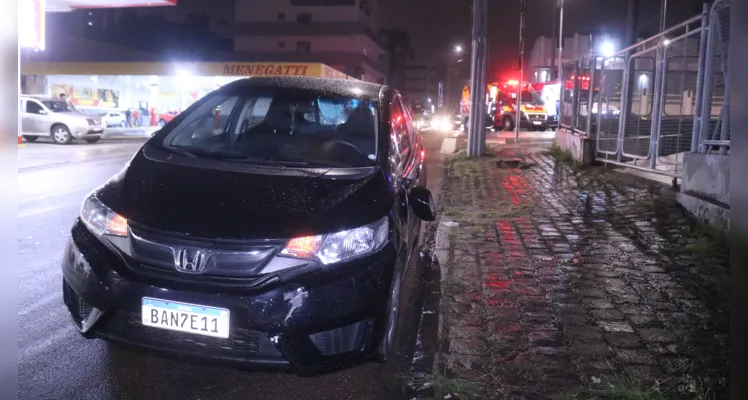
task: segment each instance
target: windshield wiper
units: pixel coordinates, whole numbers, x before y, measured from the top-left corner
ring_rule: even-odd
[[[168,150],[174,153],[193,158],[199,158],[199,156],[187,150],[181,148],[175,147],[167,147]]]

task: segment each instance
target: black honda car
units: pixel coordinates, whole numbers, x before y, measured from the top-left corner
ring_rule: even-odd
[[[260,368],[280,368],[305,373],[343,367],[365,360],[387,361],[392,355],[404,272],[418,255],[420,224],[435,219],[434,203],[426,184],[425,156],[420,137],[398,92],[388,87],[356,81],[309,78],[260,78],[238,80],[207,95],[173,120],[146,142],[123,170],[85,198],[79,217],[74,223],[62,263],[64,301],[81,335],[182,357],[200,357]]]

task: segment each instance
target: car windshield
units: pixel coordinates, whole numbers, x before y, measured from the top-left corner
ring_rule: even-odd
[[[289,165],[319,167],[360,167],[373,165],[377,152],[378,117],[376,104],[351,96],[340,96],[321,91],[281,88],[256,90],[244,89],[239,93],[215,92],[177,118],[177,123],[163,140],[163,146],[179,153],[196,157],[255,164]]]
[[[523,91],[522,94],[522,103],[528,103],[534,105],[543,105],[543,102],[541,97],[539,93],[535,91]]]
[[[41,101],[50,111],[55,112],[71,112],[76,110],[66,102],[61,100],[51,100],[47,101]]]

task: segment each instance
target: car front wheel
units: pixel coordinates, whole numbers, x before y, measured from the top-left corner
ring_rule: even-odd
[[[61,124],[57,124],[52,127],[51,133],[51,137],[56,144],[69,144],[72,140],[72,135],[67,126]]]
[[[400,301],[400,291],[402,284],[402,277],[404,266],[404,262],[401,256],[393,272],[393,279],[392,279],[390,296],[387,307],[387,323],[382,341],[375,355],[375,360],[379,362],[387,362],[393,356],[394,350],[394,345],[398,322]]]

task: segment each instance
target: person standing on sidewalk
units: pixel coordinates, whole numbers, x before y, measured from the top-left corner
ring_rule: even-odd
[[[140,127],[141,123],[139,122],[141,122],[139,118],[140,116],[139,112],[136,108],[133,112],[134,126],[136,127]]]
[[[131,111],[128,107],[125,112],[126,122],[126,127],[130,128],[132,127],[132,123],[131,119],[132,115]]]

